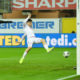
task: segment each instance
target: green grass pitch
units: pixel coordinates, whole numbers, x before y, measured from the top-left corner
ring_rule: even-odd
[[[74,77],[66,79],[64,80],[80,80],[80,76],[75,76],[77,77]]]
[[[55,48],[54,50],[49,53],[46,52],[44,48],[33,48],[28,54],[25,59],[23,64],[20,64],[18,63],[25,49],[26,48],[0,48],[0,80],[54,80],[65,77],[67,76],[76,74],[76,70],[73,69],[74,66],[76,66],[76,48]],[[63,57],[63,53],[64,51],[68,51],[70,52],[70,56],[69,58],[65,58]]]

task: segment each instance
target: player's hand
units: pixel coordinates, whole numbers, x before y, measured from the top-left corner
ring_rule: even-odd
[[[31,13],[30,12],[27,13],[29,18],[30,16],[31,18]]]

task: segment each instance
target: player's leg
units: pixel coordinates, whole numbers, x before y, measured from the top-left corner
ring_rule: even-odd
[[[48,47],[48,46],[45,40],[43,39],[41,39],[41,41],[43,45],[47,52],[49,52],[55,47],[49,48]]]
[[[41,42],[46,50],[48,50],[48,46],[44,39],[41,39]]]
[[[30,39],[27,41],[28,47],[25,51],[19,62],[21,64],[22,64],[25,57],[31,49],[33,44],[33,40],[31,39]]]
[[[33,47],[28,47],[25,51],[19,62],[21,64],[22,64],[24,59],[27,54],[31,49]]]
[[[51,48],[48,48],[48,46],[45,40],[41,38],[34,38],[34,42],[37,43],[42,43],[44,47],[47,52],[49,52],[55,47]]]
[[[22,57],[22,58],[26,58],[25,57],[29,51],[30,51],[32,47],[28,47],[25,51]]]

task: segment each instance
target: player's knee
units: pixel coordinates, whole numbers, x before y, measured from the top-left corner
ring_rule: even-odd
[[[46,41],[43,39],[41,39],[41,42],[44,43]]]
[[[28,47],[26,50],[26,52],[30,52],[28,51],[33,47]]]
[[[28,47],[27,50],[28,51],[33,47]]]
[[[28,49],[31,49],[33,47],[28,47]]]

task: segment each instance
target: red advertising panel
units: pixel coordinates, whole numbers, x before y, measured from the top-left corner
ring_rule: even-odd
[[[17,9],[22,10],[20,9],[25,10],[42,10],[55,9],[76,9],[76,0],[13,0],[13,9]]]

